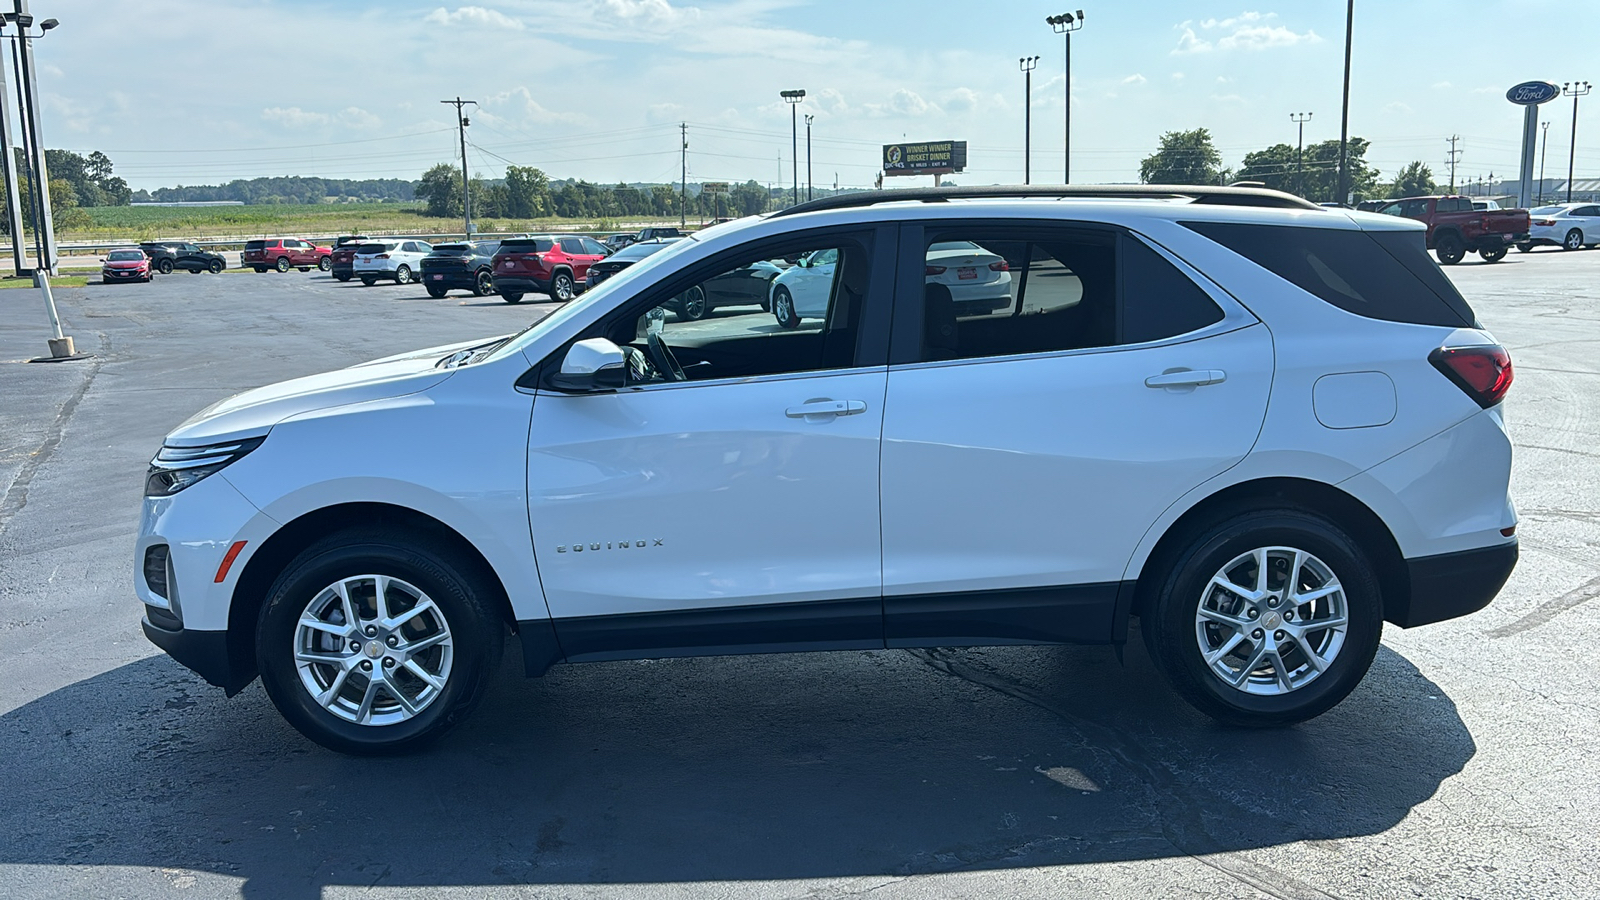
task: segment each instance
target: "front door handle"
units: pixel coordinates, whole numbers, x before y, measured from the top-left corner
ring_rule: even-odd
[[[1223,370],[1211,369],[1196,370],[1186,369],[1174,369],[1146,378],[1144,382],[1147,387],[1156,388],[1191,387],[1223,383],[1226,379],[1226,374]]]
[[[854,415],[865,412],[867,407],[865,401],[853,400],[842,401],[825,398],[807,400],[803,405],[787,408],[785,415],[790,418],[803,418],[809,420],[820,420],[824,418]]]

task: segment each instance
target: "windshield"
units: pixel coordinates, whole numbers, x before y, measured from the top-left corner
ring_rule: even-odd
[[[698,242],[692,238],[665,245],[663,251],[651,255],[648,259],[623,269],[618,274],[607,279],[598,286],[585,291],[579,298],[564,305],[556,311],[509,338],[491,354],[491,358],[498,359],[521,350],[547,331],[574,316],[584,313],[591,305],[610,303],[610,293],[630,289],[634,281],[650,281],[655,270],[693,247]]]
[[[636,243],[632,244],[618,251],[612,255],[611,259],[624,261],[639,260],[652,255],[679,241],[663,241],[659,242]]]
[[[107,259],[111,261],[136,261],[145,259],[144,251],[134,250],[120,250],[111,252]]]

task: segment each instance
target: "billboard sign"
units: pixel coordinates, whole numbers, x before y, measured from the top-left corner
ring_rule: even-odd
[[[701,189],[702,193],[717,195],[725,195],[729,193],[729,183],[725,182],[702,182]]]
[[[891,144],[883,146],[882,170],[886,176],[951,174],[963,171],[967,163],[967,143],[963,141],[941,141],[937,142]]]

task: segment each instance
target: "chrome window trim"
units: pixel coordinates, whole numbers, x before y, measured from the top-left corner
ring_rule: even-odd
[[[870,366],[771,374],[678,382],[664,382],[629,386],[615,390],[578,393],[569,393],[542,388],[534,392],[534,396],[573,397],[591,396],[602,394],[623,394],[719,386],[737,385],[795,380],[803,380],[852,374],[888,373],[889,366]]]

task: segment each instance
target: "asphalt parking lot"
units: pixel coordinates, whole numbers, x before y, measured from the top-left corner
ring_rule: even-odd
[[[323,274],[158,277],[154,283],[58,290],[63,322],[92,360],[41,366],[23,361],[45,352],[45,318],[36,291],[0,292],[0,897],[364,897],[875,897],[1600,897],[1600,813],[1592,771],[1600,750],[1600,601],[1600,252],[1539,252],[1447,270],[1517,363],[1507,410],[1517,448],[1512,488],[1521,513],[1522,561],[1498,601],[1477,616],[1408,631],[1390,627],[1369,676],[1344,704],[1296,729],[1258,733],[1220,728],[1186,706],[1161,683],[1136,639],[1119,659],[1108,647],[861,652],[568,665],[526,681],[510,652],[500,682],[471,720],[421,756],[381,760],[342,758],[305,741],[278,717],[258,683],[229,701],[141,637],[130,571],[144,466],[168,430],[215,399],[252,387],[419,347],[513,331],[554,307],[456,294],[434,301],[418,286],[339,284]]]

